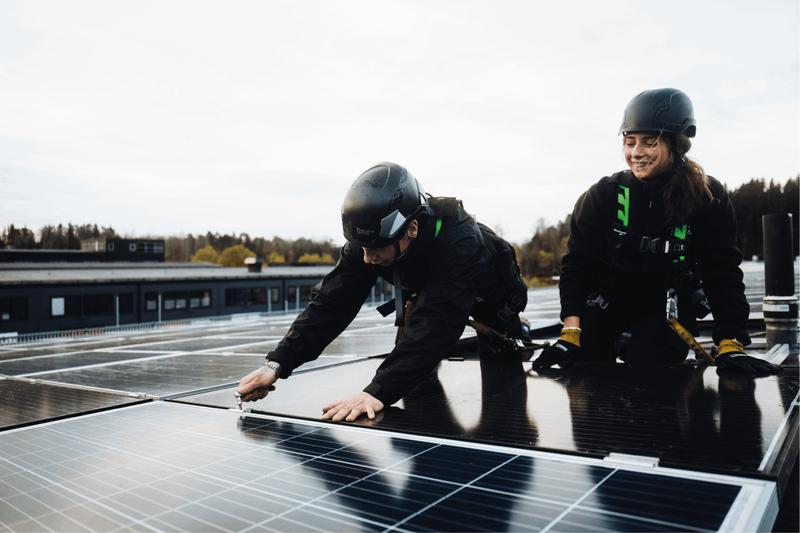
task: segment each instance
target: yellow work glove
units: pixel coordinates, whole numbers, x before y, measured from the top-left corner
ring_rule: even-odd
[[[729,368],[753,374],[773,374],[782,371],[782,367],[774,365],[768,362],[758,358],[746,355],[740,342],[732,339],[724,339],[720,341],[716,364],[719,370],[724,370]]]
[[[574,360],[580,355],[580,336],[581,332],[580,328],[563,328],[559,339],[555,344],[544,349],[537,359],[531,364],[534,369],[548,368],[553,365],[558,364],[562,367],[570,366]]]

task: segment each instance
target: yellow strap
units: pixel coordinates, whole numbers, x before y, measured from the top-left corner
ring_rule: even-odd
[[[715,363],[714,359],[696,340],[675,318],[669,318],[668,323],[670,326],[681,338],[694,351],[696,355],[700,355],[710,362]]]

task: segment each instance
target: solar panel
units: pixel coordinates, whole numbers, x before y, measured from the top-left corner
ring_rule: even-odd
[[[72,368],[89,366],[124,360],[145,359],[159,354],[137,351],[113,351],[109,352],[97,351],[79,351],[50,355],[43,355],[0,361],[0,374],[9,376],[37,373]]]
[[[249,531],[475,531],[607,529],[644,531],[727,530],[756,529],[775,518],[766,509],[775,498],[774,482],[710,475],[697,480],[667,469],[646,471],[605,464],[600,461],[494,447],[467,445],[329,424],[292,422],[266,417],[241,417],[233,412],[159,402],[151,403],[0,433],[0,525],[7,530],[100,531],[122,530]]]
[[[158,340],[156,341],[137,343],[133,345],[134,349],[140,349],[145,348],[149,350],[179,352],[188,352],[228,349],[241,345],[275,344],[281,337],[275,337],[265,340],[258,340],[254,341],[245,339],[218,338],[214,336],[198,336],[198,337],[190,339]],[[131,349],[130,345],[125,349]]]
[[[462,341],[459,356],[467,361],[445,361],[435,375],[373,421],[362,419],[353,424],[320,422],[321,406],[364,389],[382,360],[354,357],[390,351],[395,329],[372,310],[366,312],[316,361],[303,366],[243,418],[233,411],[235,382],[258,365],[290,325],[292,317],[222,322],[75,341],[2,347],[0,368],[62,383],[33,384],[10,378],[19,386],[49,390],[39,401],[26,389],[0,404],[5,415],[9,406],[28,418],[0,429],[0,530],[172,530],[323,531],[532,530],[769,530],[775,515],[776,493],[785,483],[797,452],[798,380],[796,367],[778,376],[741,380],[718,377],[714,369],[676,368],[653,376],[619,365],[578,365],[566,371],[531,373],[529,364],[493,364],[476,361],[474,338]],[[558,309],[557,290],[549,300],[538,293],[528,318],[552,323]],[[126,392],[141,392],[173,400],[129,407]],[[118,395],[73,389],[70,384],[117,389]],[[96,399],[114,398],[121,406]]]
[[[140,401],[129,397],[93,391],[68,388],[39,383],[39,384],[16,380],[0,379],[0,430],[7,429],[60,418],[129,404]]]
[[[797,431],[796,408],[799,387],[797,373],[788,370],[776,376],[757,378],[734,376],[719,378],[714,368],[687,366],[660,369],[658,373],[621,365],[577,365],[565,371],[530,373],[530,363],[511,364],[473,361],[443,361],[437,373],[372,422],[361,418],[357,423],[400,432],[436,436],[601,457],[615,452],[657,458],[662,466],[726,473],[746,472],[775,475],[792,459],[790,434]],[[277,390],[264,399],[244,406],[258,412],[319,420],[322,407],[338,399],[360,392],[371,380],[381,360],[368,360],[320,372],[310,372],[277,382]],[[183,402],[229,408],[237,408],[231,389],[184,397]],[[793,412],[796,417],[787,425],[786,420]],[[768,468],[763,466],[781,457]]]
[[[216,388],[237,383],[243,377],[260,366],[264,362],[260,357],[246,356],[224,356],[215,354],[193,353],[191,354],[154,356],[146,359],[117,362],[60,371],[46,372],[24,375],[44,381],[77,385],[113,390],[128,393],[141,393],[156,397],[164,397]],[[326,366],[352,360],[352,358],[323,358],[308,367]]]

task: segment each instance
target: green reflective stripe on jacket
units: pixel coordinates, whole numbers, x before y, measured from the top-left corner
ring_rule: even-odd
[[[435,239],[438,235],[440,231],[442,224],[442,220],[440,217],[436,222],[435,233],[434,237]]]
[[[679,239],[684,240],[686,239],[687,231],[687,225],[685,224],[681,227],[676,227],[674,231],[674,236]],[[685,256],[679,256],[679,258],[674,260],[675,263],[682,262],[686,261]]]
[[[626,227],[629,227],[630,209],[630,191],[629,187],[619,184],[618,201],[620,208],[617,212],[618,219],[621,224]],[[688,226],[684,224],[683,226],[674,228],[673,234],[677,239],[685,240],[687,236],[687,230]],[[684,262],[686,261],[685,255],[673,260],[675,263]],[[618,243],[615,247],[619,248],[622,244]]]
[[[630,194],[629,187],[621,185],[619,185],[620,189],[620,193],[618,195],[618,201],[621,207],[617,212],[618,218],[623,226],[628,226],[629,220]]]

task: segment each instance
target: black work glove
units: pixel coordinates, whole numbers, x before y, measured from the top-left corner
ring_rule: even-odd
[[[725,339],[720,342],[718,355],[716,359],[716,364],[719,370],[733,369],[753,374],[775,374],[781,372],[783,368],[757,358],[749,356],[744,353],[742,344],[735,340]]]
[[[562,367],[570,366],[580,353],[580,329],[574,328],[562,330],[560,339],[552,346],[545,348],[536,360],[532,364],[533,369],[549,368],[553,365],[558,364]]]

